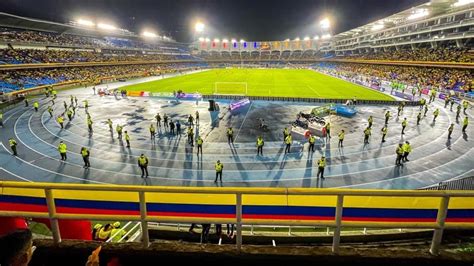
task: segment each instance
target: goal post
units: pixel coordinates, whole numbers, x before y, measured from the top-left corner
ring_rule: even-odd
[[[214,85],[214,94],[221,95],[247,95],[248,93],[248,86],[247,82],[215,82]]]

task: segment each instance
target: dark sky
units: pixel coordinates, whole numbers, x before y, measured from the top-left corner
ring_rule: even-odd
[[[280,40],[297,37],[312,36],[318,33],[317,22],[324,16],[330,17],[332,22],[332,33],[338,33],[370,22],[428,1],[429,0],[0,0],[0,11],[25,16],[60,22],[66,22],[85,15],[93,19],[110,21],[123,28],[139,33],[145,28],[151,28],[163,34],[170,35],[179,41],[190,41],[193,37],[193,21],[199,18],[206,24],[206,32],[204,37],[215,38],[233,38],[251,40]]]

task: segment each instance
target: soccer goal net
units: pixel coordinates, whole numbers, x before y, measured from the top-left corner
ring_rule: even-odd
[[[246,82],[215,82],[214,87],[214,94],[225,95],[247,95],[248,91],[248,87]]]

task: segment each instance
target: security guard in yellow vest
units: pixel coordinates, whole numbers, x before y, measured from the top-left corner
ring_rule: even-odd
[[[468,116],[466,116],[463,121],[462,133],[463,132],[464,134],[468,125]]]
[[[263,151],[264,141],[262,137],[263,136],[259,136],[257,139],[256,143],[257,149],[257,155],[259,155],[259,154],[263,156]]]
[[[64,118],[62,116],[58,116],[57,121],[60,125],[61,129],[65,128],[64,127],[63,125],[64,121]]]
[[[450,100],[450,96],[448,95],[446,95],[444,101],[445,99],[445,103],[444,108],[447,108],[448,103],[449,105]]]
[[[36,100],[33,105],[35,110],[35,112],[37,112],[39,107],[39,104]]]
[[[203,138],[202,140],[201,136],[198,136],[196,140],[197,146],[197,153],[198,157],[200,152],[202,156],[202,150]]]
[[[283,130],[283,142],[285,142],[286,138],[290,133],[288,129],[289,128],[284,127],[286,128]]]
[[[317,178],[321,177],[321,179],[325,179],[324,176],[324,170],[326,165],[326,161],[325,156],[323,156],[317,161],[318,167],[318,169]]]
[[[407,121],[407,117],[406,119],[405,117],[401,124],[402,125],[402,129],[401,133],[402,135],[405,134],[404,131],[408,123]]]
[[[81,149],[81,153],[84,163],[84,167],[82,168],[88,168],[90,167],[90,163],[89,158],[90,154],[89,150],[85,147],[82,147]]]
[[[61,156],[61,160],[63,160],[63,161],[67,160],[67,154],[66,156],[67,150],[67,145],[61,141],[60,140],[60,144],[58,146],[58,150]]]
[[[113,123],[111,119],[109,118],[106,123],[108,124],[110,132],[111,131],[113,130]]]
[[[122,139],[122,131],[123,127],[122,126],[118,124],[116,127],[116,130],[118,135],[118,139]]]
[[[331,136],[330,131],[331,126],[329,122],[328,123],[327,122],[325,126],[326,130],[326,141],[329,137],[330,140]]]
[[[93,122],[91,118],[88,118],[87,121],[88,129],[90,134],[93,130],[92,127]]]
[[[403,161],[405,162],[409,161],[407,157],[408,157],[409,153],[413,150],[412,149],[409,142],[407,141],[402,145],[403,153],[404,151],[403,157]]]
[[[48,106],[47,112],[48,111],[50,115],[50,117],[53,117],[53,110],[52,106]]]
[[[387,111],[385,115],[385,124],[388,124],[388,120],[390,119],[391,115],[390,111]]]
[[[459,105],[457,106],[456,117],[457,122],[459,118],[460,117],[460,113],[462,108],[461,105]]]
[[[233,136],[233,131],[232,127],[229,127],[227,130],[228,142],[233,144],[234,139]]]
[[[388,132],[388,128],[387,125],[383,125],[385,126],[381,129],[382,135],[382,141],[381,141],[382,143],[385,142],[385,138]]]
[[[417,116],[417,125],[419,125],[422,115],[422,114],[420,111]]]
[[[401,142],[398,147],[396,149],[396,156],[397,154],[396,161],[396,165],[401,167],[402,163],[401,161],[404,154],[403,145]]]
[[[438,117],[439,113],[440,112],[438,108],[433,112],[434,117],[433,118],[433,122],[435,122],[437,117]]]
[[[188,144],[191,144],[191,146],[194,146],[194,134],[193,129],[190,125],[187,130]]]
[[[308,139],[309,145],[308,152],[314,152],[314,147],[316,139],[316,137],[314,135],[310,134]]]
[[[25,107],[28,107],[29,105],[28,99],[26,98],[25,97],[24,104],[25,102]]]
[[[84,100],[83,103],[84,101],[84,106],[86,110],[86,112],[89,106],[88,101],[89,100]]]
[[[467,108],[469,107],[469,102],[466,100],[464,100],[463,103],[463,112],[466,116],[467,115],[466,110],[467,112]]]
[[[369,144],[369,138],[371,134],[371,129],[367,127],[364,131],[364,144]]]
[[[155,118],[157,122],[157,126],[161,128],[161,117],[159,113],[158,112],[156,116],[155,117]]]
[[[126,233],[126,231],[125,230],[121,228],[121,226],[120,222],[116,222],[111,226],[113,226],[113,230],[112,228],[111,232],[110,236],[112,240],[110,241],[114,242],[118,242],[123,238]],[[124,238],[127,239],[128,237]]]
[[[138,165],[140,168],[142,173],[141,177],[143,178],[145,175],[145,173],[147,178],[148,176],[148,172],[147,168],[148,164],[148,159],[144,154],[140,154],[142,155],[138,158]]]
[[[451,135],[454,129],[454,123],[453,123],[449,126],[448,131],[448,139],[451,139]]]
[[[196,110],[195,115],[196,125],[199,126],[199,112],[197,111]]]
[[[426,115],[428,111],[428,105],[425,105],[424,108],[424,113],[423,117],[426,117]]]
[[[68,109],[66,113],[67,116],[70,122],[72,119],[72,110],[70,109]]]
[[[3,114],[4,113],[0,112],[0,126],[4,127],[3,126]]]
[[[338,146],[343,147],[343,143],[345,135],[345,131],[344,130],[340,130],[342,131],[338,134],[339,141]]]
[[[214,183],[218,183],[217,182],[219,176],[220,182],[222,182],[222,174],[224,166],[223,165],[220,161],[221,160],[218,160],[215,165],[216,175],[216,177]]]
[[[287,153],[291,153],[290,152],[292,141],[292,136],[290,133],[285,139],[286,148],[285,149],[285,154]]]
[[[130,138],[127,131],[123,132],[125,133],[125,139],[127,144],[126,147],[129,148],[130,148]]]
[[[149,129],[150,131],[150,137],[151,139],[155,139],[156,130],[153,124],[151,124]]]
[[[16,150],[17,142],[12,138],[10,138],[9,141],[10,148],[12,149],[14,157],[15,156],[17,156],[17,148]]]
[[[368,127],[371,128],[373,123],[373,116],[369,116],[368,121]]]
[[[97,235],[97,240],[100,241],[104,242],[108,240],[111,235],[111,233],[113,228],[111,224],[106,224],[106,225],[98,230]]]

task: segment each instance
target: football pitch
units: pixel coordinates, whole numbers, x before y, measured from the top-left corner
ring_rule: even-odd
[[[349,82],[332,77],[307,69],[216,69],[197,73],[181,75],[174,77],[131,85],[123,87],[127,90],[132,91],[165,92],[171,92],[181,90],[186,93],[191,93],[198,92],[202,94],[231,94],[255,96],[271,96],[313,98],[350,99],[357,97],[357,99],[378,100],[393,100],[390,96],[384,94]]]

